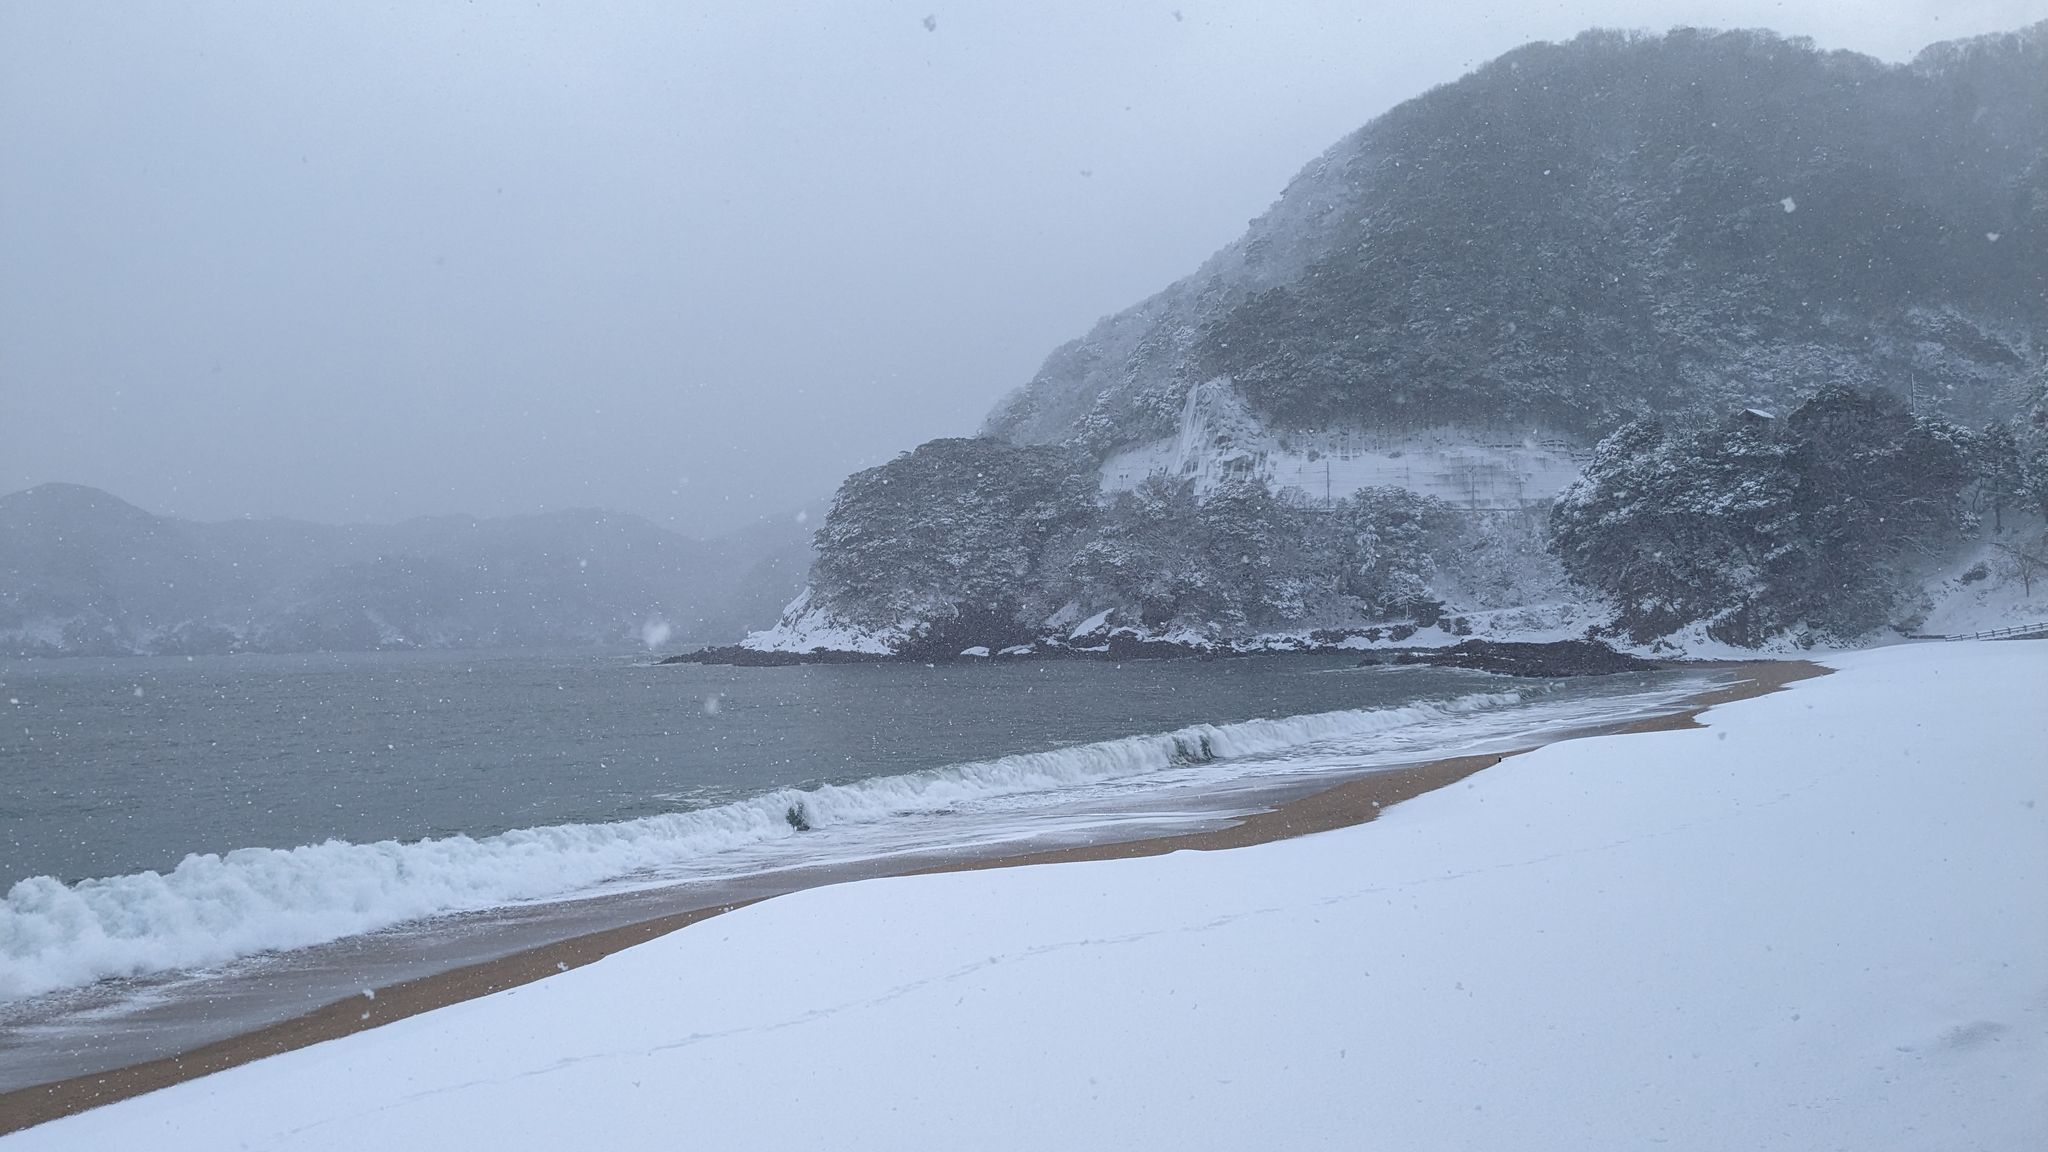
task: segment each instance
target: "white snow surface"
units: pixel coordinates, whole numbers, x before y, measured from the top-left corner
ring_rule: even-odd
[[[1391,810],[1375,824],[1232,852],[878,880],[802,892],[725,915],[558,977],[1,1138],[3,1149],[677,1148],[1335,1148],[2040,1149],[2048,1120],[2048,715],[2041,708],[2048,643],[1920,644],[1829,656],[1839,673],[1706,713],[1704,729],[1557,743]]]
[[[1114,609],[1105,609],[1087,618],[1072,628],[1069,636],[1069,640],[1082,640],[1104,629],[1110,616],[1114,614]]]
[[[1961,555],[1926,581],[1929,609],[1920,626],[1922,632],[1940,635],[1959,635],[2048,622],[2048,572],[2036,575],[2029,581],[2022,579],[2010,553],[1999,546],[2038,554],[2048,542],[2048,533],[2037,527],[2033,532],[1985,539],[1978,547]]]
[[[890,654],[907,639],[910,633],[908,628],[882,633],[862,628],[843,620],[823,607],[812,603],[813,591],[807,587],[783,611],[781,618],[773,628],[748,634],[739,643],[739,647],[757,651],[805,654],[821,652],[844,652],[884,655]]]

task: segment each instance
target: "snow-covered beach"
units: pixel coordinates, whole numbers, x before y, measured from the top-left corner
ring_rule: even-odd
[[[758,1147],[1328,1146],[1451,1147],[2034,1147],[2048,1123],[2048,795],[2043,647],[2022,642],[1904,646],[1828,657],[1839,673],[1705,713],[1705,727],[1555,743],[1393,808],[1376,823],[1237,850],[875,880],[810,890],[740,909],[561,975],[13,1134],[5,1148],[327,1148],[459,1146]]]

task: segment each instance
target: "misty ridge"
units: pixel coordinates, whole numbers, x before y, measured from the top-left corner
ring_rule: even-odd
[[[0,498],[0,653],[19,655],[192,655],[243,652],[367,651],[431,648],[641,648],[726,637],[773,612],[799,588],[809,561],[808,529],[792,514],[710,540],[691,539],[630,514],[570,509],[519,517],[440,516],[393,523],[337,526],[273,519],[204,523],[157,516],[91,487],[50,484]]]

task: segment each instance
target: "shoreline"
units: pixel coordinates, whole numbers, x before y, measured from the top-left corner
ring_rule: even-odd
[[[667,913],[394,984],[172,1056],[0,1093],[0,1136],[216,1072],[539,980],[771,896],[756,896]],[[826,869],[804,888],[870,878],[1161,855],[1182,850],[1213,851],[1266,843],[1371,822],[1387,807],[1449,785],[1538,746],[1581,738],[1701,727],[1696,716],[1715,705],[1771,694],[1797,681],[1827,674],[1829,669],[1807,661],[1701,662],[1692,667],[1732,672],[1741,677],[1732,683],[1697,694],[1673,712],[1598,725],[1504,752],[1441,758],[1352,777],[1253,813],[1221,828],[1037,849],[959,853],[933,864],[928,856],[877,869]]]
[[[650,666],[700,665],[744,667],[780,667],[856,664],[951,664],[1084,661],[1215,660],[1270,656],[1356,656],[1364,663],[1433,663],[1495,671],[1513,671],[1509,668],[1444,660],[1447,654],[1479,646],[1558,650],[1596,646],[1616,660],[1669,669],[1714,661],[1645,659],[1613,648],[1603,642],[1574,639],[1542,641],[1498,641],[1473,634],[1464,616],[1426,625],[1407,623],[1317,630],[1306,634],[1278,634],[1236,642],[1187,641],[1120,628],[1084,637],[1082,642],[1047,636],[1006,647],[986,645],[955,651],[952,644],[917,643],[893,650],[749,648],[743,644],[710,645],[653,659]],[[1409,644],[1410,640],[1440,631],[1442,643]],[[1571,676],[1580,672],[1564,670],[1523,673],[1539,676]],[[1633,670],[1617,666],[1593,671]]]

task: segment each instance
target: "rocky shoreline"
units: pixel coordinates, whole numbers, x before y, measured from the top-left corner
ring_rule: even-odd
[[[1449,647],[1364,647],[1358,642],[1375,643],[1388,636],[1387,630],[1376,628],[1311,634],[1306,637],[1271,638],[1247,645],[1212,645],[1115,633],[1085,646],[1048,641],[1005,649],[992,655],[986,648],[973,648],[951,655],[918,651],[871,653],[820,649],[806,652],[755,649],[737,645],[710,647],[666,657],[657,664],[703,664],[754,667],[866,663],[966,663],[981,660],[1093,660],[1208,659],[1268,655],[1315,654],[1361,654],[1360,665],[1423,665],[1469,669],[1526,677],[1553,678],[1655,670],[1672,666],[1672,662],[1650,660],[1624,653],[1598,641],[1504,642],[1468,639]],[[1418,630],[1403,625],[1403,641]]]

